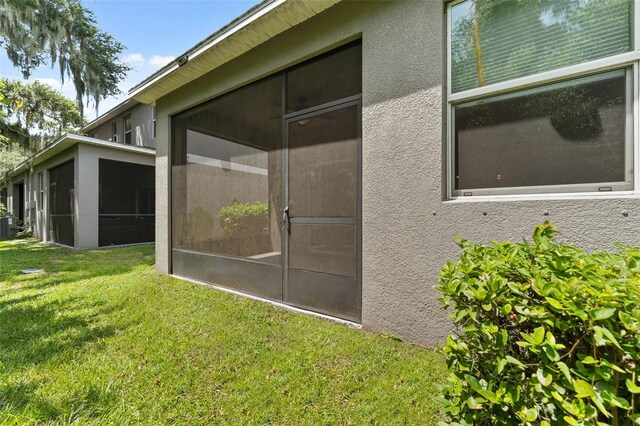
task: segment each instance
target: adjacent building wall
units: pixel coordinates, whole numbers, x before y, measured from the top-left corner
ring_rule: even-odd
[[[363,184],[362,323],[364,328],[400,335],[408,340],[428,345],[441,343],[451,328],[432,288],[437,282],[440,269],[445,262],[456,258],[458,250],[453,238],[458,237],[484,242],[509,239],[518,240],[529,235],[535,224],[551,218],[562,231],[562,240],[590,249],[611,248],[611,243],[640,244],[640,205],[636,196],[614,194],[607,198],[585,198],[558,195],[546,198],[484,202],[472,199],[445,201],[445,134],[444,130],[445,56],[444,4],[438,1],[359,1],[341,3],[201,78],[158,100],[158,122],[156,224],[157,270],[170,273],[169,135],[171,115],[327,50],[348,40],[361,37],[363,42]]]
[[[49,232],[49,200],[48,196],[49,180],[48,169],[71,160],[75,160],[77,156],[77,147],[72,147],[38,165],[30,167],[23,173],[17,175],[8,180],[7,185],[8,198],[7,203],[7,208],[12,214],[17,215],[17,194],[14,194],[14,185],[23,181],[25,185],[25,197],[24,201],[25,207],[25,218],[30,220],[34,231],[34,237],[38,238],[44,241],[50,241]],[[44,196],[44,201],[41,205],[38,195],[39,191],[38,178],[38,173],[43,173],[43,185],[45,189]]]
[[[124,117],[131,114],[132,132],[132,145],[142,146],[154,148],[156,144],[153,132],[153,107],[143,104],[138,104],[124,112],[117,115],[106,122],[94,128],[86,129],[87,134],[98,139],[109,141],[113,141],[112,128],[113,123],[117,124],[118,139],[118,143],[124,143]],[[139,135],[138,144],[136,141],[137,135]]]
[[[17,215],[16,194],[13,193],[14,185],[24,180],[25,188],[25,217],[31,221],[34,231],[34,236],[46,242],[51,241],[49,233],[49,175],[48,170],[74,159],[74,247],[78,249],[98,248],[98,197],[99,191],[98,182],[99,158],[154,166],[154,159],[152,155],[124,151],[116,149],[84,144],[76,144],[63,152],[11,178],[7,183],[7,198],[8,210]],[[44,190],[44,201],[41,206],[38,195],[39,191],[38,178],[38,173],[43,173]]]
[[[76,201],[78,208],[76,231],[76,248],[81,249],[98,247],[98,241],[99,219],[98,215],[99,203],[99,158],[154,166],[154,157],[150,155],[128,152],[91,145],[79,144],[77,176],[76,181]]]

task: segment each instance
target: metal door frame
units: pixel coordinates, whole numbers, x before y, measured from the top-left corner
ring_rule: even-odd
[[[356,264],[357,296],[360,306],[358,307],[359,317],[361,321],[362,294],[362,95],[360,94],[283,115],[283,128],[282,157],[282,212],[289,205],[289,124],[302,119],[316,117],[328,112],[344,109],[355,106],[357,111],[357,125],[358,133],[357,137],[356,170],[357,181],[356,200]],[[281,224],[282,264],[282,299],[284,303],[295,306],[288,301],[289,265],[289,245],[288,224],[282,219]],[[345,223],[353,224],[349,219],[345,219]]]

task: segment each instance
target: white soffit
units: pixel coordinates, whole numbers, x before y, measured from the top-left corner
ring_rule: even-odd
[[[342,0],[266,0],[188,51],[183,56],[188,56],[188,62],[182,66],[178,66],[175,60],[133,88],[129,91],[130,97],[142,103],[150,104],[169,93],[215,69],[281,33],[316,15]]]

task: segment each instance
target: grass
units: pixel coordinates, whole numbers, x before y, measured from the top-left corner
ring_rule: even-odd
[[[444,380],[445,367],[439,354],[383,336],[368,333],[154,273],[153,246],[145,246],[76,252],[28,240],[0,242],[0,424],[185,424],[362,425],[429,425],[438,422],[435,387]],[[44,274],[19,275],[21,268],[44,267]]]

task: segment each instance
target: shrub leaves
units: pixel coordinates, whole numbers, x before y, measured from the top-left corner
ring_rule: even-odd
[[[558,244],[554,237],[558,232],[550,222],[537,226],[533,234],[533,243],[495,242],[487,246],[460,239],[460,260],[444,265],[437,288],[443,307],[449,311],[461,334],[449,337],[443,348],[451,376],[440,398],[451,425],[497,425],[530,424],[561,425],[640,424],[640,387],[637,370],[640,363],[640,248],[617,246],[620,251],[589,253],[569,245]]]

